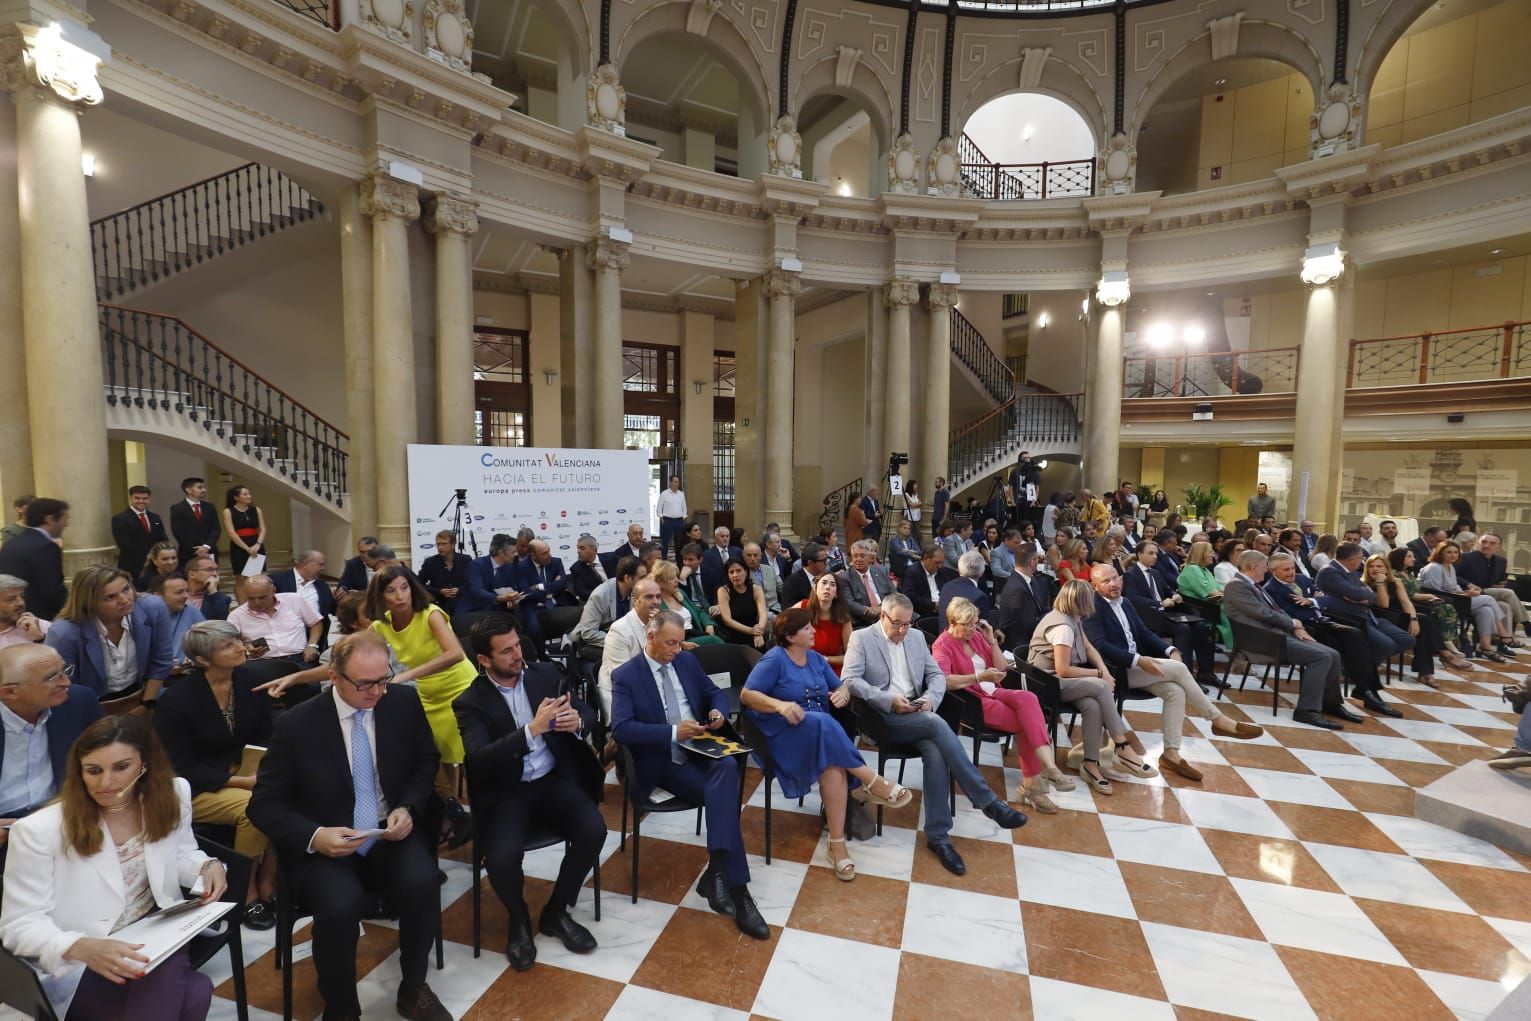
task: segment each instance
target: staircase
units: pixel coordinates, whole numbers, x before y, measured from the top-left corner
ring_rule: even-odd
[[[1001,404],[1010,398],[1013,388],[1013,373],[1002,358],[990,347],[976,327],[955,307],[950,312],[950,338],[953,356],[961,368],[966,369],[976,387],[996,404]]]
[[[111,301],[266,236],[322,215],[325,209],[315,196],[277,170],[252,162],[92,222],[91,231],[97,300]]]

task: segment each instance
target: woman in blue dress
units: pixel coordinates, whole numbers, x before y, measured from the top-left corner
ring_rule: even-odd
[[[828,860],[837,877],[845,882],[854,879],[854,865],[846,849],[845,816],[847,793],[861,801],[898,808],[908,804],[913,794],[870,768],[829,709],[846,707],[851,695],[823,656],[814,651],[814,614],[805,608],[795,607],[784,610],[774,622],[776,645],[754,666],[741,695],[741,704],[766,737],[776,768],[776,779],[787,797],[803,797],[817,781],[829,829]],[[859,783],[851,792],[848,777]]]

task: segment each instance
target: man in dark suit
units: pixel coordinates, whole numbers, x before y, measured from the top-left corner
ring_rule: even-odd
[[[365,536],[358,540],[356,545],[357,555],[345,562],[338,583],[339,591],[358,591],[365,592],[369,584],[368,565],[372,552],[378,545],[378,541],[375,537]]]
[[[135,577],[142,573],[150,548],[157,543],[167,541],[167,534],[161,517],[149,508],[151,492],[148,486],[134,485],[128,491],[129,507],[110,519],[113,538],[119,552],[117,566]]]
[[[462,614],[497,609],[513,611],[520,598],[520,590],[515,588],[514,569],[515,540],[507,533],[497,533],[491,538],[488,555],[473,559],[469,566],[466,587],[458,596],[457,613]]]
[[[1314,598],[1313,582],[1296,573],[1294,557],[1278,554],[1268,561],[1268,576],[1263,586],[1279,610],[1302,622],[1308,631],[1323,644],[1339,652],[1354,695],[1370,709],[1383,715],[1401,716],[1400,712],[1382,702],[1379,694],[1382,684],[1372,648],[1363,629],[1327,617],[1320,609]]]
[[[541,912],[537,931],[559,938],[571,953],[589,953],[597,947],[593,935],[568,914],[605,841],[607,829],[596,803],[602,799],[604,776],[599,761],[578,733],[597,724],[596,713],[562,688],[562,674],[550,664],[524,665],[520,634],[511,618],[495,615],[476,621],[469,636],[481,675],[452,703],[466,754],[465,762],[478,840],[492,886],[510,913],[508,960],[516,971],[525,971],[534,964],[536,952],[528,909],[523,899],[522,853],[533,831],[549,831],[569,842],[552,894]]]
[[[1293,559],[1298,574],[1311,580],[1313,573],[1307,561],[1306,555],[1303,551],[1302,533],[1295,529],[1284,529],[1278,532],[1277,545]]]
[[[182,480],[181,489],[185,498],[170,507],[170,528],[177,544],[179,560],[183,566],[194,555],[203,554],[211,556],[216,560],[218,540],[222,530],[215,506],[205,499],[206,487],[205,480],[199,477],[189,477]]]
[[[716,605],[718,591],[726,582],[726,564],[730,558],[742,558],[742,551],[740,547],[730,545],[730,529],[724,526],[718,526],[714,531],[714,543],[704,551],[701,563],[702,580],[707,596],[707,606]]]
[[[268,573],[276,593],[296,593],[309,603],[323,619],[319,643],[321,650],[326,645],[331,613],[335,612],[336,600],[329,584],[321,578],[327,562],[324,553],[316,548],[300,551],[292,568]]]
[[[1036,545],[1028,543],[1021,546],[1016,554],[1015,569],[1001,591],[998,601],[994,626],[1004,633],[1007,647],[1013,652],[1024,648],[1029,642],[1038,622],[1051,608],[1053,596],[1051,579],[1035,569],[1040,556]]]
[[[828,571],[828,555],[820,544],[811,541],[804,544],[802,552],[802,565],[784,580],[779,598],[782,606],[788,607],[795,605],[808,597],[817,578]],[[717,596],[715,588],[708,602]]]
[[[8,574],[27,582],[24,598],[28,611],[41,620],[53,620],[64,607],[68,597],[63,576],[62,550],[59,542],[68,523],[69,505],[63,501],[49,498],[37,498],[27,505],[25,516],[26,529],[0,547],[0,574]]]
[[[601,555],[602,561],[609,575],[613,570],[622,557],[631,556],[641,560],[645,543],[643,526],[638,523],[633,523],[628,526],[625,541],[617,545],[613,550]]]
[[[1407,548],[1415,553],[1415,571],[1419,570],[1427,563],[1436,546],[1447,538],[1447,530],[1439,526],[1430,526],[1423,531],[1422,535],[1407,543]],[[1460,562],[1457,570],[1460,577]]]
[[[876,542],[881,539],[884,509],[878,498],[878,492],[876,486],[867,488],[858,505],[866,519],[866,523],[863,527],[863,538]]]
[[[1206,622],[1192,617],[1181,609],[1182,599],[1174,585],[1167,583],[1157,567],[1162,552],[1156,542],[1146,540],[1140,546],[1133,565],[1127,570],[1122,579],[1123,594],[1134,603],[1140,614],[1163,620],[1159,632],[1169,638],[1187,664],[1195,661],[1197,682],[1205,686],[1221,686],[1215,671],[1215,628]]]
[[[277,849],[300,902],[313,913],[313,953],[326,1019],[359,1019],[356,966],[359,927],[371,893],[385,893],[399,913],[401,980],[396,1005],[400,1015],[420,1021],[451,1021],[451,1017],[425,982],[427,961],[439,923],[440,901],[430,809],[439,756],[418,695],[408,686],[390,686],[389,648],[381,636],[369,630],[339,638],[330,659],[331,697],[312,697],[279,717],[248,805],[248,816]],[[362,837],[363,831],[382,829],[381,835]]]
[[[686,629],[682,617],[671,611],[659,611],[648,620],[646,653],[630,660],[612,673],[612,738],[631,751],[636,775],[626,779],[645,799],[656,786],[702,807],[707,820],[708,865],[696,889],[715,912],[733,917],[739,931],[764,941],[771,934],[748,890],[750,875],[739,822],[739,775],[744,763],[734,756],[711,759],[683,750],[681,743],[724,727],[729,708],[725,693],[710,681],[693,655],[681,651]]]
[[[1341,543],[1336,550],[1334,559],[1320,570],[1315,579],[1314,586],[1318,593],[1318,603],[1327,616],[1363,629],[1377,662],[1384,663],[1393,656],[1413,648],[1415,641],[1412,636],[1389,621],[1381,619],[1372,611],[1377,598],[1373,590],[1363,582],[1359,573],[1366,554],[1359,543]],[[1380,691],[1373,691],[1370,698],[1363,697],[1363,703],[1372,711],[1394,716],[1402,714],[1381,702]]]
[[[916,620],[936,614],[942,586],[959,576],[956,571],[945,565],[945,552],[940,543],[932,541],[923,545],[920,560],[906,571],[900,581],[900,592],[911,600]]]
[[[1159,532],[1155,538],[1159,551],[1154,569],[1159,572],[1165,593],[1177,592],[1179,575],[1184,563],[1184,552],[1181,548],[1178,536],[1174,531],[1166,529]]]
[[[982,554],[975,550],[969,550],[958,559],[957,576],[941,585],[935,614],[944,630],[946,623],[946,608],[954,598],[964,598],[976,605],[982,619],[993,623],[994,613],[993,601],[980,585],[986,567]]]
[[[6,755],[6,739],[11,726],[0,727],[0,828],[0,869],[4,866],[7,834],[10,824],[51,801],[67,772],[68,751],[84,729],[102,715],[98,698],[89,688],[71,686],[61,658],[54,649],[38,644],[19,644],[0,649],[0,704],[42,738],[36,744],[19,732],[12,737],[26,748],[24,755]]]
[[[1458,581],[1464,585],[1476,585],[1483,593],[1495,599],[1504,610],[1512,632],[1521,631],[1531,635],[1531,627],[1527,621],[1527,613],[1519,596],[1507,586],[1507,559],[1501,553],[1502,539],[1496,532],[1484,532],[1479,537],[1476,549],[1463,553],[1456,566]]]
[[[513,562],[511,574],[511,585],[522,595],[516,606],[524,634],[533,642],[540,642],[540,630],[537,620],[537,610],[555,607],[567,588],[568,583],[561,561],[552,556],[550,544],[535,538],[530,544],[528,556]]]
[[[583,605],[601,584],[610,577],[598,554],[596,539],[588,533],[580,536],[576,543],[577,559],[569,568],[566,595],[571,596],[575,605]]]

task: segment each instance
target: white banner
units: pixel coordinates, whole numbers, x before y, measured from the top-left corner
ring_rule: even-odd
[[[1479,500],[1496,499],[1514,499],[1517,493],[1518,481],[1518,469],[1479,469],[1476,474],[1476,486],[1477,496]]]
[[[412,554],[416,565],[434,552],[435,533],[460,526],[466,554],[487,555],[490,538],[496,533],[514,534],[524,526],[551,545],[553,554],[569,566],[576,556],[575,543],[581,534],[594,535],[602,552],[625,540],[628,525],[637,522],[650,529],[649,468],[647,451],[549,448],[519,448],[442,445],[410,445],[407,452]]]

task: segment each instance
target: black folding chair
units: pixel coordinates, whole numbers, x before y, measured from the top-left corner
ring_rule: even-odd
[[[914,622],[914,626],[925,635],[929,643],[933,643],[939,636],[943,628],[940,616],[932,615],[920,618]]]
[[[245,912],[244,898],[248,890],[253,864],[251,859],[217,842],[198,835],[197,842],[203,853],[224,861],[227,884],[222,900],[237,905],[222,918],[223,928],[214,934],[200,934],[192,939],[187,947],[191,968],[199,969],[226,947],[230,958],[238,1021],[248,1021],[248,1003],[242,942],[242,925]]]
[[[1056,729],[1060,719],[1062,706],[1059,679],[1053,674],[1026,662],[1023,671],[1011,670],[1004,683],[1004,687],[1020,687],[1033,692],[1040,702],[1048,728],[1049,740],[1056,742]],[[1073,726],[1072,720],[1065,734],[1065,741]]]
[[[1287,667],[1289,680],[1296,666],[1285,658],[1285,638],[1279,634],[1235,620],[1230,622],[1234,644],[1222,680],[1225,689],[1234,663],[1242,657],[1247,667],[1266,666],[1262,681],[1272,688],[1272,715],[1279,715],[1281,671]],[[1249,676],[1245,670],[1238,689],[1244,690]]]
[[[741,693],[750,673],[762,657],[762,653],[749,646],[729,644],[699,646],[691,651],[708,676],[727,673],[730,679],[730,686],[724,689],[731,707],[730,718],[738,718]]]
[[[623,790],[622,814],[619,835],[619,850],[625,853],[627,838],[627,820],[630,806],[633,813],[631,869],[631,902],[636,903],[638,898],[640,841],[640,826],[642,817],[647,814],[662,814],[696,810],[696,834],[701,834],[703,809],[701,805],[673,795],[661,800],[654,799],[651,791],[648,797],[640,797],[631,782],[636,774],[631,752],[626,746],[619,744],[617,763]]]
[[[750,746],[762,773],[765,819],[764,823],[765,861],[769,865],[772,859],[772,787],[777,775],[776,765],[766,737],[750,713],[740,711],[737,722],[737,728],[744,743]],[[740,769],[740,800],[743,801],[746,770]]]
[[[972,743],[972,760],[975,766],[979,765],[982,743],[1000,743],[1002,756],[1008,752],[1015,734],[990,728],[984,723],[981,699],[968,688],[958,689],[948,689],[936,711],[948,724],[959,738],[965,733],[970,734]]]
[[[473,625],[482,619],[490,617],[516,617],[503,610],[494,609],[459,613],[451,618],[452,629],[463,648],[465,654],[472,662],[473,656],[470,645],[470,635]],[[524,641],[522,647],[526,662],[537,662],[543,659],[542,651],[532,641]],[[518,617],[515,623],[520,624]]]
[[[1475,646],[1473,635],[1477,632],[1476,624],[1471,605],[1472,599],[1467,594],[1450,592],[1421,586],[1419,592],[1436,596],[1451,605],[1457,617],[1458,625],[1457,645],[1464,655],[1470,655]]]
[[[903,784],[905,769],[908,760],[922,758],[919,749],[914,745],[897,743],[888,738],[885,722],[881,712],[861,699],[853,697],[851,703],[861,734],[876,745],[878,754],[877,773],[883,775],[888,760],[895,760],[899,762],[898,783]],[[956,786],[953,778],[949,783],[949,793],[950,810],[954,815],[956,804]],[[880,837],[883,831],[883,806],[879,805],[877,809],[877,832]],[[923,796],[930,797],[932,792],[926,789]]]
[[[60,1021],[43,988],[39,973],[25,961],[8,950],[0,946],[0,1004],[7,1006],[36,1021]],[[247,1016],[242,994],[239,1006],[241,1021]]]
[[[470,855],[473,879],[471,899],[473,942],[473,957],[478,958],[481,954],[481,902],[482,898],[481,881],[484,869],[484,859],[479,850],[476,835],[470,844]],[[567,852],[567,843],[564,838],[550,831],[533,829],[522,851],[526,853],[565,843]],[[594,898],[594,918],[598,923],[601,919],[601,864],[598,856],[592,867]]]
[[[579,606],[555,606],[537,610],[538,626],[542,637],[544,658],[567,663],[573,654],[572,645],[568,650],[564,649],[561,639],[577,627],[584,609]]]

